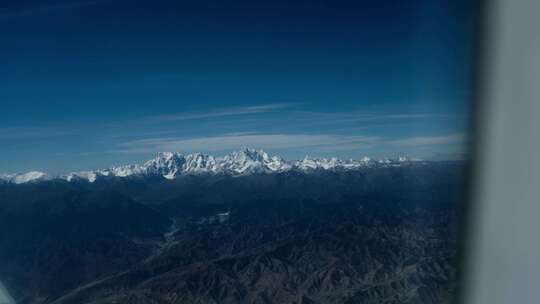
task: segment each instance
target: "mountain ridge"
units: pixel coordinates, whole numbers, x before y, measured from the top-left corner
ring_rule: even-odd
[[[0,174],[0,182],[19,184],[57,179],[72,181],[83,180],[93,183],[99,178],[110,177],[155,176],[161,176],[167,179],[174,179],[183,175],[210,174],[226,174],[234,176],[247,175],[261,173],[279,173],[294,170],[304,172],[320,170],[351,170],[374,166],[398,166],[405,163],[426,161],[403,156],[393,159],[388,158],[378,159],[373,159],[366,157],[357,160],[353,159],[343,160],[335,157],[329,158],[315,158],[307,156],[300,160],[290,161],[276,155],[271,156],[261,149],[245,148],[218,158],[208,154],[199,153],[185,154],[178,152],[158,152],[156,157],[141,164],[135,164],[119,166],[113,166],[107,169],[75,172],[54,176],[43,172],[35,171],[17,174]]]
[[[125,178],[104,178],[94,183],[58,181],[0,186],[0,230],[11,232],[0,235],[0,281],[20,304],[175,303],[271,304],[278,303],[370,303],[447,304],[453,291],[456,260],[457,204],[461,198],[463,163],[447,162],[378,164],[358,170],[314,171],[243,175],[236,176],[215,174],[181,175],[171,181],[163,177]],[[210,158],[195,155],[192,168],[213,168]],[[183,161],[164,154],[158,167],[149,166],[149,170],[166,170],[167,160]],[[243,155],[234,158],[241,163]]]

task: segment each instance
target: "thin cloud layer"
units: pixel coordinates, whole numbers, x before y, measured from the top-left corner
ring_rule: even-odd
[[[229,135],[210,137],[188,138],[189,139],[175,138],[154,138],[131,141],[118,144],[119,148],[114,152],[127,153],[145,153],[163,151],[218,151],[238,149],[240,147],[255,147],[265,149],[285,149],[315,147],[342,147],[347,146],[353,149],[357,149],[375,142],[380,139],[374,137],[356,136],[334,135],[286,134],[252,134],[250,135]]]
[[[277,151],[284,150],[311,151],[312,154],[319,154],[338,153],[346,151],[386,151],[390,153],[398,151],[422,148],[433,148],[446,145],[455,148],[450,150],[464,150],[466,143],[466,134],[452,134],[440,136],[412,137],[406,137],[399,139],[388,139],[383,137],[355,135],[327,134],[262,134],[250,132],[239,132],[237,133],[230,133],[214,136],[189,138],[173,137],[158,137],[133,140],[119,143],[116,149],[108,151],[113,153],[140,154],[168,151],[189,152],[209,152],[235,150],[244,147],[253,147]]]
[[[398,146],[412,147],[427,146],[440,145],[457,144],[464,145],[466,141],[466,137],[465,134],[460,133],[458,134],[452,134],[444,136],[420,137],[415,137],[405,138],[397,140],[392,141],[391,143]]]
[[[151,120],[168,122],[169,121],[179,121],[192,120],[224,117],[233,116],[237,116],[255,114],[273,112],[273,111],[282,110],[292,107],[295,104],[283,103],[277,103],[275,104],[270,104],[254,106],[236,107],[227,108],[216,111],[205,112],[201,113],[175,114],[177,115],[165,115],[151,118]]]

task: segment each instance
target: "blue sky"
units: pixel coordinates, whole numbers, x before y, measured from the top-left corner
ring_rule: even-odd
[[[0,172],[17,172],[41,170],[53,173],[100,168],[112,165],[143,161],[159,151],[206,152],[219,155],[246,146],[261,148],[294,159],[305,155],[356,158],[363,156],[382,157],[404,154],[425,158],[451,158],[464,152],[470,79],[473,13],[471,1],[440,1],[426,0],[392,1],[278,1],[141,1],[106,0],[85,1],[20,1],[0,6],[0,33],[3,37],[0,52]]]

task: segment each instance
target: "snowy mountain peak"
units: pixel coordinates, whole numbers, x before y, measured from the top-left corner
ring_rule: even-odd
[[[216,173],[219,171],[218,164],[213,156],[208,155],[199,153],[193,153],[195,154],[190,154],[185,157],[185,162],[183,166],[183,172],[188,173],[208,173],[212,172]]]
[[[174,159],[180,159],[184,157],[185,156],[181,153],[171,152],[159,152],[155,158],[154,157],[153,161],[160,162],[165,162],[170,161]]]
[[[99,175],[95,172],[89,171],[84,171],[80,172],[76,172],[70,173],[64,176],[61,177],[69,182],[73,181],[80,180],[86,180],[90,182],[95,182],[98,176]]]
[[[297,162],[296,167],[302,170],[317,170],[321,169],[326,170],[337,168],[341,168],[346,162],[340,160],[336,158],[312,158],[307,156],[302,160]]]
[[[250,148],[244,148],[221,157],[217,158],[213,156],[201,153],[185,154],[174,152],[160,152],[153,158],[140,165],[128,165],[113,167],[103,170],[76,172],[56,177],[70,182],[80,180],[94,182],[101,178],[116,177],[158,176],[168,179],[174,179],[182,175],[205,174],[225,174],[234,176],[264,173],[277,173],[293,170],[307,172],[318,170],[354,170],[362,167],[377,166],[400,166],[405,163],[416,160],[402,156],[396,159],[383,159],[375,161],[367,157],[356,160],[341,160],[335,157],[329,158],[314,158],[307,156],[301,160],[294,162],[287,161],[277,155],[271,156],[264,151]],[[42,172],[35,171],[22,174],[0,175],[0,181],[17,184],[52,179],[48,175]]]
[[[270,157],[267,153],[262,150],[258,150],[247,148],[245,148],[240,151],[231,153],[220,159],[220,167],[226,172],[237,174],[265,173],[276,172],[281,172],[292,167],[284,160],[277,156]]]
[[[410,161],[410,158],[406,156],[399,156],[397,160],[399,162],[405,162]]]
[[[32,171],[27,173],[19,174],[4,174],[0,175],[0,180],[2,180],[6,182],[17,184],[21,184],[25,183],[34,182],[50,179],[50,177],[45,173],[37,171]]]
[[[261,161],[265,161],[269,159],[269,157],[267,153],[262,150],[258,150],[251,148],[243,148],[243,149],[237,152],[236,151],[231,153],[232,158],[235,158],[239,160],[246,161],[244,160]]]
[[[168,179],[172,179],[181,173],[183,165],[186,163],[186,159],[184,155],[180,153],[168,152],[161,152],[153,159],[148,161],[142,166],[141,171],[143,173],[155,175],[161,175]]]

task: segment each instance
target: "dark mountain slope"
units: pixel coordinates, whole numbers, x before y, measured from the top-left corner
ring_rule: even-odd
[[[14,225],[14,235],[0,237],[0,258],[4,266],[0,273],[21,303],[426,303],[446,303],[452,291],[452,276],[455,271],[457,206],[462,186],[462,165],[454,163],[434,163],[397,167],[375,168],[342,172],[317,171],[312,173],[290,172],[233,177],[222,175],[185,176],[174,180],[126,178],[74,183],[55,181],[19,186],[0,186],[0,193],[8,194],[0,200],[0,218],[3,231]]]
[[[160,241],[163,232],[170,226],[169,219],[160,213],[125,196],[114,192],[90,192],[56,188],[52,191],[37,193],[44,189],[40,187],[34,188],[25,186],[12,189],[12,196],[2,199],[0,217],[0,258],[0,272],[3,281],[16,297],[27,295],[49,299],[59,295],[83,282],[95,279],[104,274],[130,267],[139,262],[149,254],[152,249],[147,240]]]

